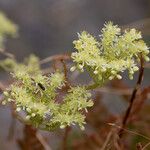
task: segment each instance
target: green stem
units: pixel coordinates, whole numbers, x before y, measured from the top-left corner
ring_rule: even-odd
[[[95,83],[87,86],[86,85],[86,90],[91,90],[95,89],[100,86],[99,84]]]

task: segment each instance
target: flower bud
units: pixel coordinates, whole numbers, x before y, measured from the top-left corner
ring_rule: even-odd
[[[21,109],[22,108],[18,107],[16,109],[17,112],[21,111]]]
[[[115,77],[113,76],[111,76],[110,75],[109,80],[111,80]]]
[[[76,67],[74,66],[73,65],[70,69],[71,72],[75,71]]]
[[[83,69],[83,65],[79,64],[79,69],[83,70],[81,69]]]
[[[64,125],[61,125],[60,128],[63,129],[67,126]]]
[[[29,120],[30,118],[29,114],[28,116],[27,114],[26,119]]]
[[[122,76],[121,75],[117,75],[118,80],[119,79],[122,79]]]
[[[98,74],[98,71],[96,70],[95,69],[94,74]]]
[[[32,117],[36,117],[34,116],[37,114],[33,113],[31,115]]]
[[[7,102],[4,100],[3,102],[2,100],[2,105],[6,105]]]
[[[6,96],[9,96],[9,93],[6,91],[5,91],[2,93]]]
[[[133,71],[138,71],[140,69],[136,66],[134,66],[133,69]]]

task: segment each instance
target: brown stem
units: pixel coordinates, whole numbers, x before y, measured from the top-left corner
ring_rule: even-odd
[[[13,139],[15,132],[16,124],[16,120],[13,116],[11,119],[12,119],[11,122],[8,132],[8,139],[9,141]]]
[[[44,150],[53,150],[51,148],[45,139],[40,133],[40,131],[39,133],[37,130],[36,135],[37,138],[44,148]]]
[[[68,90],[69,87],[70,89],[70,83],[68,78],[68,74],[67,76],[68,72],[67,67],[65,61],[62,59],[60,60],[63,66],[64,73],[65,81],[66,81],[65,84]]]
[[[142,57],[142,55],[140,55],[140,67],[138,79],[135,87],[132,93],[130,100],[129,105],[127,109],[124,117],[122,121],[122,125],[120,130],[119,133],[119,137],[121,138],[123,134],[123,130],[126,125],[130,115],[133,105],[134,101],[136,97],[136,95],[141,84],[143,78],[144,70],[144,61]]]
[[[66,60],[70,60],[71,56],[70,58],[70,54],[57,54],[59,55],[54,55],[46,58],[40,61],[40,64],[44,64],[54,60],[63,60],[61,59]]]
[[[67,67],[63,59],[60,60],[63,66],[64,70],[64,72],[65,80],[68,81],[67,72]]]
[[[64,137],[63,137],[62,150],[67,150],[67,141],[70,129],[72,129],[70,127],[66,127],[65,130]]]

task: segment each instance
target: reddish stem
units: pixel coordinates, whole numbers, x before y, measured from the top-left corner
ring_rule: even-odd
[[[126,111],[125,115],[123,119],[121,128],[119,132],[119,137],[121,138],[123,135],[123,130],[125,127],[129,118],[131,111],[134,103],[135,97],[136,99],[136,95],[138,91],[138,89],[139,89],[143,78],[144,70],[144,61],[142,57],[142,55],[140,55],[140,67],[138,79],[135,87],[132,93],[130,100],[129,105]]]

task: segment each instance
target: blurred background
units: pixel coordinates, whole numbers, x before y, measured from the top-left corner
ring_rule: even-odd
[[[32,0],[28,1],[24,0],[0,0],[0,10],[4,12],[7,16],[9,18],[19,26],[19,34],[20,36],[16,39],[9,39],[6,44],[7,44],[7,49],[18,56],[18,58],[23,58],[31,53],[35,53],[37,55],[41,58],[43,58],[49,55],[65,52],[72,51],[72,41],[78,37],[76,33],[85,30],[97,36],[101,29],[103,25],[106,21],[113,21],[115,24],[124,25],[135,23],[135,27],[137,26],[141,28],[147,28],[150,30],[150,22],[147,22],[147,20],[150,16],[150,0],[87,0]],[[143,33],[147,33],[147,31]]]
[[[76,33],[86,29],[89,33],[94,34],[97,38],[104,23],[108,21],[112,21],[117,24],[123,27],[134,27],[142,31],[144,37],[148,42],[150,34],[150,0],[29,0],[31,1],[23,0],[0,0],[0,11],[3,11],[9,19],[11,19],[14,23],[18,25],[19,29],[19,36],[14,39],[11,38],[6,41],[6,50],[16,55],[19,60],[27,56],[31,53],[33,53],[40,57],[41,59],[50,56],[50,55],[73,51],[72,41],[78,37]],[[5,144],[9,127],[11,121],[9,113],[11,113],[1,106],[0,111],[0,149],[5,150],[9,150],[11,145],[11,150],[19,148],[12,142]],[[146,79],[144,82],[149,84],[149,73],[146,74]],[[17,131],[20,132],[19,128]]]

